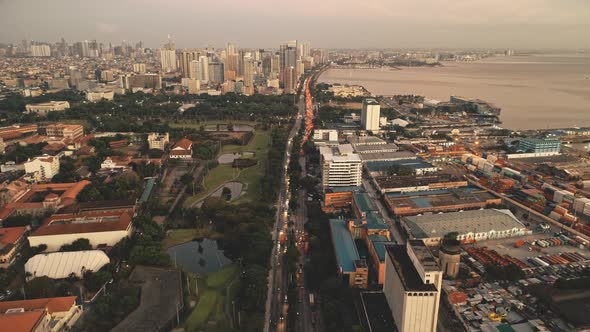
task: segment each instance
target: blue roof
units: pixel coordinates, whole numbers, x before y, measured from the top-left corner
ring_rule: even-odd
[[[141,204],[147,202],[150,196],[152,191],[155,184],[155,178],[149,178],[146,182],[145,188],[140,198],[139,203]]]
[[[367,213],[366,216],[367,224],[367,228],[368,230],[375,229],[389,229],[388,225],[386,224],[380,214],[374,212],[372,213]]]
[[[335,193],[340,192],[359,192],[363,191],[361,187],[359,186],[347,186],[343,187],[328,187],[330,188],[326,189],[326,192],[331,192]]]
[[[373,246],[374,247],[380,262],[384,262],[385,260],[385,251],[386,253],[385,247],[386,245],[395,244],[394,242],[386,241],[374,241],[370,240]]]
[[[376,211],[377,209],[373,203],[370,197],[367,193],[357,193],[353,194],[353,200],[355,201],[356,205],[361,212],[365,212]]]
[[[426,197],[416,197],[411,199],[416,205],[419,208],[427,208],[432,206],[428,198]]]
[[[338,266],[343,273],[350,273],[355,272],[354,261],[359,260],[360,258],[354,241],[346,225],[346,221],[338,219],[330,219],[330,229]]]

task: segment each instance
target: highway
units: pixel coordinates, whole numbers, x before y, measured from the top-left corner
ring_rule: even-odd
[[[284,300],[287,288],[287,278],[283,260],[285,247],[279,246],[279,236],[281,231],[287,234],[287,218],[289,194],[288,192],[289,184],[288,173],[287,173],[293,139],[301,127],[302,120],[305,116],[306,110],[304,98],[300,98],[298,105],[298,114],[294,125],[289,135],[286,145],[286,150],[283,162],[282,177],[277,203],[277,212],[273,229],[272,237],[275,243],[271,255],[270,263],[271,267],[269,273],[267,299],[264,332],[277,331],[281,332],[286,330],[286,320],[288,307]]]

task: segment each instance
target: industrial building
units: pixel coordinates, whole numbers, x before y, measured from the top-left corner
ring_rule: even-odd
[[[366,261],[361,259],[359,255],[353,238],[351,234],[348,230],[346,221],[339,219],[332,219],[329,221],[332,240],[339,272],[342,276],[346,278],[350,287],[359,288],[366,288],[368,283],[368,269]]]
[[[503,238],[522,236],[528,233],[526,228],[509,210],[489,209],[484,209],[480,210],[476,210],[402,217],[401,223],[410,238],[423,240],[427,245],[432,246],[439,245],[446,234],[454,232],[458,233],[457,240],[466,243]]]
[[[336,147],[321,147],[320,150],[321,159],[320,163],[322,168],[322,185],[324,189],[332,187],[339,187],[358,186],[361,184],[362,170],[362,165],[358,154],[354,153],[351,144],[343,144]]]
[[[369,161],[364,163],[364,166],[368,173],[372,176],[389,175],[390,172],[396,170],[401,171],[405,170],[417,175],[421,175],[438,172],[438,168],[430,163],[418,158],[412,158],[410,159],[405,159],[381,161]]]
[[[501,199],[491,194],[485,190],[475,187],[461,187],[457,188],[443,189],[429,191],[423,191],[400,193],[389,193],[384,196],[384,200],[387,207],[391,211],[397,216],[405,216],[429,213],[450,212],[464,210],[478,209],[495,204],[501,204]]]
[[[399,332],[436,332],[442,282],[442,272],[429,248],[421,240],[410,240],[404,245],[389,245],[385,247],[387,252],[385,267],[385,277],[383,291]]]
[[[373,177],[373,181],[376,186],[377,190],[383,194],[398,192],[401,193],[426,191],[430,191],[444,189],[464,187],[468,185],[467,181],[462,179],[458,179],[446,174],[427,174],[429,175],[416,176],[412,175],[406,176],[377,176]]]
[[[327,188],[324,192],[324,199],[322,209],[325,213],[333,213],[333,212],[351,207],[353,198],[353,193],[361,192],[363,191],[362,187],[356,186],[351,186],[347,187],[337,187]]]
[[[537,154],[544,155],[559,154],[561,147],[561,142],[559,139],[539,138],[527,138],[529,137],[520,139],[518,149],[520,152]]]

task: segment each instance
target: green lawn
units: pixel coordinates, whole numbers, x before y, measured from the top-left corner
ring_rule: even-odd
[[[185,327],[188,332],[201,330],[226,332],[232,330],[225,314],[226,289],[230,282],[237,278],[240,269],[235,265],[231,264],[224,267],[218,271],[207,275],[205,278],[199,278],[198,282],[200,295],[197,305],[185,322]],[[237,293],[236,281],[230,286],[229,299],[231,304]],[[194,274],[189,274],[189,278],[191,285],[191,292],[195,290],[194,285],[194,281],[196,277]],[[210,326],[206,324],[210,321],[216,321],[216,326]]]
[[[265,174],[266,168],[268,147],[270,138],[267,131],[255,131],[254,136],[246,146],[234,145],[224,145],[219,154],[237,152],[245,152],[249,151],[255,153],[255,157],[258,161],[258,165],[242,170],[236,178],[237,172],[230,164],[219,165],[210,171],[205,178],[203,191],[186,199],[184,206],[187,207],[206,197],[213,191],[225,183],[234,180],[243,183],[246,193],[234,201],[239,203],[247,201],[254,201],[258,199],[260,194],[259,185],[260,178]]]

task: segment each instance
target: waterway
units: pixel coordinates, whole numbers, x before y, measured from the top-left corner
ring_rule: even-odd
[[[200,273],[205,273],[214,272],[220,269],[224,266],[231,263],[230,259],[223,255],[223,251],[219,249],[217,241],[205,238],[200,242],[195,240],[171,247],[167,251],[173,263],[174,264],[189,272]],[[200,244],[202,250],[198,249]]]
[[[528,129],[562,128],[576,126],[590,126],[590,54],[553,54],[551,55],[538,55],[503,57],[493,57],[470,63],[452,63],[444,62],[442,67],[406,67],[399,69],[329,69],[319,78],[320,82],[362,85],[375,95],[415,94],[446,102],[451,94],[482,99],[495,104],[502,109],[501,120],[504,126],[513,130]]]

